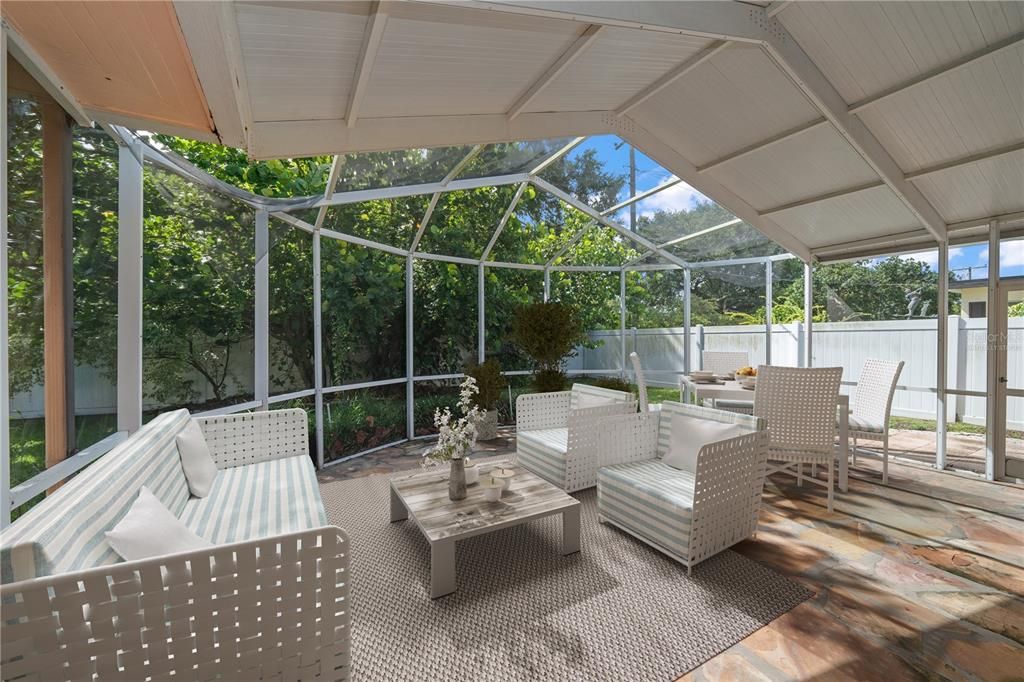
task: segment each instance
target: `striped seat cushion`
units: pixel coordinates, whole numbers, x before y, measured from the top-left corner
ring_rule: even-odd
[[[533,473],[558,486],[563,486],[565,479],[565,466],[568,438],[568,428],[555,428],[524,431],[517,434],[517,462]]]
[[[321,500],[315,470],[309,457],[303,455],[255,463],[240,467],[219,470],[209,496],[189,499],[180,517],[187,527],[198,535],[215,544],[235,542],[310,529],[328,525]]]
[[[0,534],[0,564],[4,583],[117,563],[121,559],[106,541],[105,533],[120,521],[135,500],[141,487],[146,486],[176,517],[180,515],[190,497],[174,438],[186,425],[190,417],[186,409],[162,414],[145,425],[130,438],[103,456],[33,508]]]
[[[693,503],[694,477],[692,473],[673,468],[656,459],[614,465],[600,469],[598,473],[598,509],[600,514],[679,557],[687,558]]]
[[[858,417],[850,414],[848,424],[849,430],[861,432],[882,434],[884,430],[883,424]]]

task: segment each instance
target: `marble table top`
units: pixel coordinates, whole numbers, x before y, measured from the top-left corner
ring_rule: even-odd
[[[458,540],[519,524],[529,520],[559,513],[568,508],[578,506],[579,502],[560,489],[521,467],[505,462],[482,465],[480,476],[485,478],[491,470],[501,467],[512,468],[515,473],[499,501],[491,502],[484,500],[482,486],[475,484],[467,486],[467,498],[455,502],[449,499],[447,469],[441,466],[434,470],[394,479],[391,483],[392,490],[402,501],[429,542],[452,539]]]

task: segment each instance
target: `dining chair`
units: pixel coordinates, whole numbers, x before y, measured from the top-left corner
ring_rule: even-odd
[[[710,351],[704,350],[702,354],[702,366],[704,370],[711,371],[718,375],[727,375],[740,368],[748,366],[749,362],[749,354],[745,351]],[[717,409],[743,414],[753,414],[753,402],[740,400],[715,400],[712,405]]]
[[[794,475],[801,484],[803,479],[802,469],[804,464],[827,465],[827,482],[812,476],[807,480],[827,487],[827,507],[829,512],[833,510],[835,467],[836,410],[842,374],[842,367],[802,368],[762,365],[758,369],[753,411],[754,416],[766,419],[769,432],[768,474],[779,472]]]
[[[862,367],[851,403],[851,413],[849,417],[849,434],[853,441],[852,452],[853,465],[856,465],[858,439],[882,443],[882,482],[887,485],[888,473],[889,439],[889,422],[892,404],[897,383],[905,363],[873,359],[867,359]]]

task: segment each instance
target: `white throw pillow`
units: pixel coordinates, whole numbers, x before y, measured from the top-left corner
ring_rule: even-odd
[[[668,450],[663,458],[664,463],[677,469],[696,473],[698,455],[702,447],[707,444],[739,436],[745,433],[746,429],[738,425],[723,423],[681,415],[672,415],[671,430]]]
[[[200,427],[194,420],[189,420],[188,424],[176,437],[176,444],[187,483],[191,493],[197,497],[204,497],[209,494],[217,473],[217,469],[207,443]]]
[[[132,505],[126,515],[106,534],[106,538],[111,547],[124,559],[128,561],[200,549],[212,546],[210,542],[198,536],[189,529],[164,506],[147,487],[143,486],[139,492],[138,498]]]
[[[610,398],[583,393],[580,393],[577,398],[577,409],[585,409],[597,407],[603,407],[615,404],[616,401]]]

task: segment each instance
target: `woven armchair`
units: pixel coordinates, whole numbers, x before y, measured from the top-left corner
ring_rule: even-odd
[[[766,419],[770,435],[768,475],[778,472],[794,475],[801,484],[803,480],[803,464],[827,465],[827,483],[813,476],[807,480],[827,487],[827,505],[829,513],[833,510],[835,464],[834,443],[836,436],[836,409],[843,368],[799,368],[761,365],[759,369],[753,410],[755,416]]]
[[[615,445],[595,435],[594,425],[609,417],[624,414],[637,414],[637,403],[634,394],[582,384],[573,384],[571,391],[525,394],[519,396],[516,401],[516,463],[569,493],[596,486],[598,467],[611,462],[618,451]]]
[[[858,439],[878,442],[882,442],[882,483],[887,484],[888,474],[889,422],[893,398],[899,377],[904,366],[903,360],[898,362],[868,359],[862,368],[851,403],[851,414],[849,418],[849,434],[853,441],[853,463],[856,464]]]

